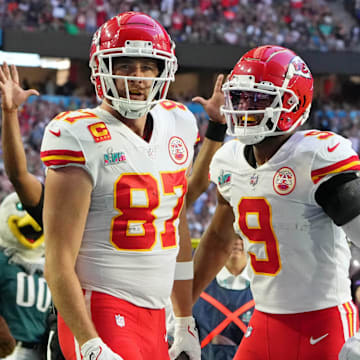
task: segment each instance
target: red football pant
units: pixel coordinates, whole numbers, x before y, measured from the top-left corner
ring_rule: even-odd
[[[255,310],[250,321],[247,331],[243,339],[233,360],[313,360],[317,359],[322,360],[338,360],[338,355],[345,341],[357,331],[359,326],[357,309],[351,301],[342,305],[322,310],[295,314],[271,314],[265,313]]]
[[[85,297],[92,320],[98,333],[101,338],[113,351],[121,356],[125,359],[138,360],[169,360],[166,334],[165,309],[151,309],[138,307],[128,302],[103,293],[93,291],[85,291]],[[66,360],[81,360],[80,348],[73,335],[59,314],[58,315],[58,328],[60,345],[63,353]]]

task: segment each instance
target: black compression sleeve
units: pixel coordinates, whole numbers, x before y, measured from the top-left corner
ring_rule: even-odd
[[[43,213],[44,193],[44,186],[42,183],[42,190],[40,199],[38,204],[34,206],[28,206],[25,204],[23,204],[24,209],[30,214],[41,227],[42,229],[43,227],[43,222],[42,217]]]
[[[333,220],[336,225],[341,226],[347,223],[360,214],[360,174],[352,172],[354,173],[344,173],[333,177],[322,184],[320,186],[316,192],[315,197],[316,202],[320,205],[328,216]]]

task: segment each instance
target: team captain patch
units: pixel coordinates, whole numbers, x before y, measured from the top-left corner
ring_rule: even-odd
[[[187,161],[188,157],[188,151],[186,146],[184,142],[180,137],[175,136],[170,138],[168,147],[169,149],[169,154],[171,158],[175,163],[180,165],[185,163]]]
[[[291,193],[294,189],[296,184],[296,177],[294,172],[291,168],[287,167],[283,167],[276,171],[276,172],[273,179],[273,187],[276,193],[280,195],[287,195]]]
[[[88,128],[94,139],[96,143],[104,141],[109,140],[111,139],[111,135],[104,122],[97,122],[99,123],[95,123],[88,126]]]

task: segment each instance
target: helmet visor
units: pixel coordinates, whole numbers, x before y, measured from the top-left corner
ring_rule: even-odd
[[[261,92],[256,91],[232,90],[230,90],[230,99],[234,110],[263,110],[266,108],[271,106],[276,96],[274,95],[268,94]]]
[[[231,109],[236,118],[235,123],[239,126],[254,126],[259,124],[263,120],[264,116],[264,110],[272,106],[275,101],[276,95],[266,93],[258,91],[246,90],[229,90],[229,96],[226,97],[226,102],[225,106],[227,109]]]

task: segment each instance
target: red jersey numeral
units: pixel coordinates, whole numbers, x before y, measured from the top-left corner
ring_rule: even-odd
[[[305,134],[305,136],[315,136],[318,138],[316,139],[323,140],[328,139],[330,137],[334,136],[334,133],[333,133],[326,131],[322,131],[314,130]]]
[[[62,120],[68,122],[72,124],[79,120],[84,119],[93,119],[98,118],[98,116],[91,112],[86,111],[81,109],[76,112],[69,111],[63,112],[57,115],[54,119],[55,120]],[[72,116],[69,115],[72,114]]]
[[[279,251],[278,241],[272,227],[272,217],[270,204],[263,198],[242,198],[239,203],[238,207],[239,217],[238,223],[241,230],[250,242],[263,244],[266,256],[264,259],[258,258],[256,254],[252,252],[249,252],[252,268],[256,274],[275,276],[280,271],[281,267],[281,263]],[[249,224],[251,216],[255,217],[253,222]]]
[[[183,195],[179,199],[177,204],[173,209],[173,216],[165,222],[165,231],[161,233],[161,241],[164,248],[174,247],[177,243],[174,243],[175,231],[174,221],[177,219],[179,213],[183,205],[184,199],[184,195],[187,190],[187,182],[183,180],[186,179],[185,170],[172,173],[161,173],[161,176],[163,188],[163,192],[165,196],[175,195],[175,189],[180,188]]]
[[[156,219],[154,212],[160,205],[160,194],[157,180],[150,174],[122,174],[115,184],[114,207],[118,210],[119,214],[112,219],[110,235],[110,241],[118,250],[139,251],[149,251],[154,247],[157,237],[157,228],[154,223]],[[176,246],[176,233],[174,223],[178,216],[183,204],[187,186],[185,174],[185,169],[171,173],[166,172],[161,173],[161,177],[164,195],[175,195],[175,188],[181,188],[181,194],[177,199],[177,203],[173,208],[172,217],[164,222],[164,230],[160,235],[162,248],[170,248]]]

